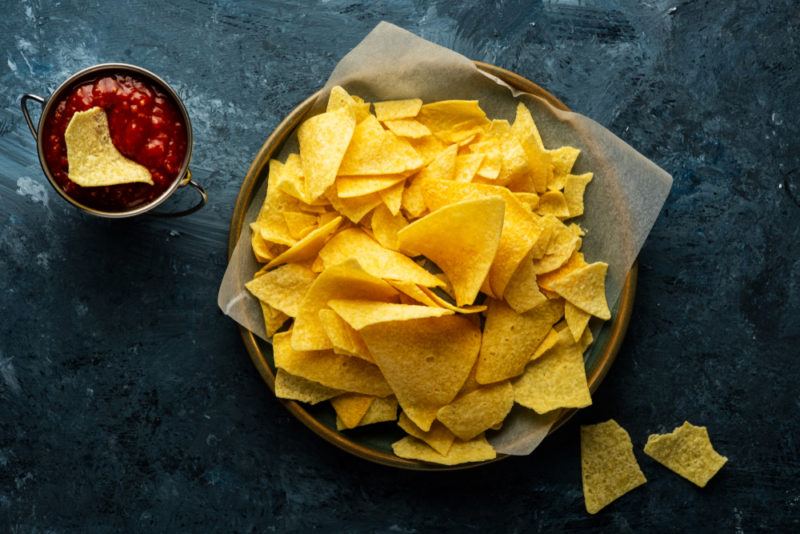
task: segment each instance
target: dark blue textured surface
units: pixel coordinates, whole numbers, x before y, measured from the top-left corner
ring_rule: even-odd
[[[0,20],[0,479],[0,531],[22,532],[146,530],[305,531],[313,529],[391,532],[456,531],[690,531],[694,528],[738,532],[800,530],[800,372],[800,208],[792,196],[800,193],[800,130],[796,103],[800,79],[800,10],[793,1],[680,2],[672,1],[438,2],[147,2],[131,0],[89,7],[83,2],[3,2]],[[596,396],[595,403],[529,457],[507,460],[476,471],[429,474],[400,472],[368,464],[334,449],[293,420],[270,395],[247,357],[233,323],[219,313],[214,299],[226,262],[227,226],[240,181],[256,150],[285,113],[323,83],[336,61],[383,18],[457,51],[517,71],[548,88],[576,110],[595,118],[674,175],[674,190],[640,257],[640,282],[630,331],[615,366]],[[86,217],[65,204],[46,184],[16,103],[22,91],[46,93],[76,69],[113,59],[136,63],[163,75],[184,97],[195,127],[194,174],[208,187],[212,202],[204,211],[182,220],[103,221]],[[648,483],[593,517],[584,512],[580,484],[577,424],[615,418],[630,432]],[[648,433],[673,429],[685,419],[708,426],[716,447],[731,461],[702,491],[662,468],[640,452]]]

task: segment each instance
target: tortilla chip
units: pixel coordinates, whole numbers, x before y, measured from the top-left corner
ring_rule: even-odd
[[[338,217],[328,223],[314,230],[305,237],[293,245],[288,249],[269,262],[266,267],[270,268],[285,263],[300,262],[314,258],[328,239],[338,228],[342,221],[342,217]]]
[[[475,299],[495,257],[499,243],[503,224],[505,207],[501,198],[490,198],[461,202],[444,207],[409,225],[398,232],[398,240],[401,250],[412,255],[423,254],[437,265],[446,274],[452,285],[458,306],[471,304]]]
[[[518,103],[516,118],[511,128],[511,135],[523,146],[528,164],[528,177],[526,181],[513,184],[515,190],[543,193],[547,190],[547,185],[552,179],[553,170],[550,153],[544,147],[539,132],[527,107],[523,103]]]
[[[535,211],[539,204],[539,195],[535,193],[529,192],[515,192],[514,194],[517,199],[525,205],[532,211]]]
[[[421,287],[413,283],[400,281],[390,281],[387,282],[403,294],[409,297],[415,301],[423,304],[427,306],[438,307],[443,307],[426,291]]]
[[[708,482],[727,462],[727,458],[716,452],[711,444],[707,429],[703,426],[694,426],[686,420],[682,425],[669,434],[651,434],[644,448],[645,453],[666,467],[700,487],[705,487]]]
[[[408,141],[417,152],[423,161],[423,165],[429,164],[442,151],[449,145],[443,142],[435,136],[427,136],[419,139],[409,139]]]
[[[424,431],[429,430],[437,410],[454,399],[470,372],[480,348],[480,329],[475,323],[461,316],[452,315],[439,317],[379,323],[366,327],[360,332],[370,352],[389,383],[407,415]]]
[[[69,169],[68,176],[71,181],[82,187],[98,187],[132,183],[141,183],[154,184],[150,171],[144,166],[125,157],[112,143],[106,111],[98,106],[88,110],[75,112],[68,124],[64,133]]]
[[[458,182],[471,182],[477,173],[478,169],[481,168],[485,155],[481,153],[469,153],[456,155],[455,170],[453,179]]]
[[[431,103],[422,106],[417,116],[417,120],[426,126],[439,138],[446,143],[457,143],[483,131],[485,127],[489,125],[489,121],[481,108],[477,100],[450,100]]]
[[[344,394],[332,399],[331,403],[337,415],[337,430],[353,428],[357,426],[375,400],[374,396],[363,395],[359,394]],[[339,429],[339,422],[343,423]]]
[[[411,145],[391,132],[384,130],[376,118],[370,115],[361,122],[356,125],[350,143],[338,169],[338,174],[351,176],[400,174],[406,171],[417,169],[423,165],[423,161]]]
[[[256,223],[251,223],[251,246],[255,257],[258,262],[263,263],[267,262],[274,258],[277,254],[274,250],[275,246],[274,244],[266,242],[261,235],[257,227],[253,228]]]
[[[549,272],[537,275],[537,282],[541,289],[549,291],[553,291],[552,287],[552,283],[577,269],[588,265],[585,261],[582,253],[575,250],[566,263],[557,269]]]
[[[374,105],[376,118],[381,122],[402,119],[406,119],[416,117],[422,106],[422,100],[417,97],[412,99],[398,100],[375,102]]]
[[[319,310],[327,308],[327,301],[334,299],[366,299],[382,301],[391,301],[397,297],[397,291],[383,281],[365,272],[356,260],[351,260],[326,268],[311,285],[301,301],[293,328],[292,345],[295,350],[303,351],[332,349],[333,345],[327,336],[319,319]]]
[[[318,313],[319,320],[325,334],[332,344],[334,353],[346,355],[360,358],[371,363],[375,363],[359,334],[351,327],[334,311],[330,309],[320,309]]]
[[[489,384],[517,376],[523,373],[532,353],[545,337],[551,328],[563,315],[563,303],[557,300],[547,301],[525,313],[519,314],[502,301],[490,300],[476,372],[476,378],[479,384]]]
[[[571,214],[563,194],[559,191],[549,191],[540,195],[538,206],[536,211],[541,215],[551,215],[560,219],[567,219]]]
[[[506,286],[504,294],[504,298],[510,307],[517,313],[524,313],[545,302],[547,299],[539,290],[532,260],[526,257],[520,264]]]
[[[543,151],[545,148],[540,134],[531,114],[526,105],[520,102],[517,106],[515,120],[511,126],[511,132],[517,139],[522,140],[532,138],[534,145]]]
[[[425,443],[409,436],[402,439],[392,445],[393,450],[396,455],[402,458],[418,460],[445,465],[455,465],[464,463],[484,461],[496,458],[496,452],[483,436],[479,437],[467,442],[455,440],[446,455],[440,454]]]
[[[586,509],[590,514],[594,514],[626,493],[644,484],[646,480],[634,456],[632,444],[629,434],[613,420],[593,425],[581,426],[581,455],[582,483]]]
[[[550,272],[557,269],[566,263],[578,247],[580,239],[563,223],[558,222],[554,227],[551,238],[548,244],[546,254],[540,259],[534,262],[535,270],[538,275]],[[556,220],[551,217],[550,221]]]
[[[486,310],[487,306],[483,305],[457,306],[443,298],[432,289],[431,288],[421,287],[421,291],[425,293],[431,301],[433,301],[436,306],[442,307],[457,313],[468,314],[480,313]]]
[[[262,301],[260,303],[265,324],[265,329],[267,337],[272,337],[286,322],[289,318],[289,316],[283,312],[279,311]]]
[[[373,209],[382,203],[382,199],[379,192],[369,194],[354,198],[339,198],[336,193],[335,188],[331,188],[325,195],[330,201],[336,211],[340,213],[356,224],[357,224]]]
[[[402,208],[407,214],[410,221],[423,215],[427,209],[423,188],[425,180],[419,176],[415,176],[408,181],[408,185],[403,191],[401,204]]]
[[[532,361],[538,358],[547,352],[556,345],[559,341],[559,334],[561,333],[554,328],[552,328],[545,337],[536,349],[532,355],[530,360]]]
[[[275,366],[292,374],[334,389],[350,392],[383,397],[390,395],[392,391],[377,366],[364,361],[358,358],[336,354],[329,350],[313,351],[297,351],[292,348],[293,340],[293,334],[291,330],[273,335],[273,346]]]
[[[351,109],[341,108],[334,111],[323,113],[305,120],[298,129],[298,139],[303,170],[306,181],[306,198],[314,200],[322,196],[325,192],[334,182],[339,169],[354,133],[356,126],[355,114]]]
[[[586,376],[583,358],[583,352],[579,346],[572,344],[563,346],[558,344],[528,365],[523,375],[512,383],[516,402],[540,414],[544,414],[560,408],[580,408],[589,406],[592,402]],[[567,330],[565,335],[572,336]]]
[[[389,250],[396,250],[399,248],[397,234],[401,229],[409,224],[400,213],[392,214],[389,208],[384,205],[380,205],[374,210],[371,221],[371,228],[374,236],[380,245]]]
[[[588,324],[591,315],[589,313],[585,312],[568,301],[565,304],[565,319],[575,342],[579,341]]]
[[[341,232],[332,238],[319,252],[319,256],[327,267],[339,264],[349,259],[357,259],[362,269],[373,276],[393,280],[405,281],[427,286],[440,286],[444,285],[438,278],[415,263],[408,257],[400,253],[383,247],[369,236],[363,230],[356,228],[351,228]]]
[[[579,149],[568,146],[564,146],[557,149],[548,151],[550,155],[553,168],[553,174],[551,179],[548,183],[548,189],[553,191],[564,189],[566,178],[570,173],[575,162],[580,153]]]
[[[382,398],[375,398],[373,402],[357,426],[360,427],[383,422],[396,421],[397,419],[398,404],[397,399],[393,396]]]
[[[397,136],[415,139],[431,135],[431,131],[425,126],[416,120],[410,119],[400,119],[398,120],[390,120],[384,121],[384,125]]]
[[[392,215],[398,215],[401,208],[403,193],[405,189],[405,181],[398,183],[391,187],[380,191],[378,193],[382,202],[389,210]]]
[[[385,190],[405,180],[406,176],[402,174],[398,175],[374,176],[341,176],[336,179],[337,195],[339,199],[358,197]]]
[[[564,195],[568,209],[570,218],[581,216],[584,212],[584,193],[586,187],[593,177],[593,173],[589,172],[581,175],[568,175],[565,180]]]
[[[340,390],[333,389],[291,374],[282,369],[277,369],[274,386],[275,395],[279,398],[294,400],[313,405],[323,401],[328,400],[342,393]]]
[[[432,424],[430,430],[426,432],[416,426],[412,420],[403,412],[398,421],[398,426],[411,436],[424,442],[441,455],[447,455],[455,439],[455,435],[446,428],[442,423],[435,421]]]
[[[552,290],[560,295],[580,309],[604,320],[608,320],[611,316],[606,299],[605,290],[605,280],[608,264],[601,262],[596,262],[577,269],[551,283]]]
[[[264,274],[246,283],[245,287],[257,298],[291,317],[297,317],[300,301],[316,277],[316,274],[306,267],[298,264],[287,264]]]
[[[371,325],[379,323],[395,321],[403,321],[452,315],[452,311],[442,308],[436,308],[428,306],[397,304],[364,300],[341,300],[335,299],[328,301],[328,306],[332,309],[355,330],[359,331]]]
[[[481,434],[486,430],[502,422],[512,408],[514,401],[514,388],[505,380],[504,382],[480,388],[458,398],[453,402],[439,410],[436,418],[441,422],[454,434],[461,440],[469,440]]]
[[[317,225],[317,218],[313,215],[301,212],[285,211],[282,214],[286,223],[288,231],[293,238],[299,240],[309,234]]]

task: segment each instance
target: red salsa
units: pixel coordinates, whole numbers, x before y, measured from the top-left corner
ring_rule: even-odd
[[[187,149],[186,125],[176,104],[172,99],[150,83],[129,74],[114,74],[77,85],[64,95],[47,118],[44,126],[43,147],[46,162],[57,183],[69,197],[91,208],[111,212],[128,211],[153,201],[172,185],[178,177]],[[154,184],[135,183],[98,187],[81,187],[68,178],[68,162],[64,133],[75,112],[87,110],[94,107],[102,107],[107,114],[111,139],[115,147],[126,157],[144,166],[150,171]]]

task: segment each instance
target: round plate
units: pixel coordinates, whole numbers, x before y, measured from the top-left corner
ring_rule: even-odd
[[[343,433],[336,430],[335,415],[329,402],[310,407],[291,400],[278,399],[290,412],[315,433],[334,445],[361,458],[388,466],[414,470],[446,470],[470,468],[502,459],[507,455],[498,455],[496,460],[451,466],[443,466],[399,458],[391,451],[391,444],[405,435],[395,424],[387,423],[357,428]],[[230,259],[245,222],[245,215],[254,195],[267,176],[269,159],[280,151],[282,145],[313,104],[320,92],[317,92],[298,105],[275,129],[262,146],[247,172],[237,198],[230,227],[228,253]],[[603,325],[586,358],[587,378],[592,393],[596,390],[612,365],[626,332],[633,306],[638,269],[635,262],[625,281],[618,303],[612,311],[612,318]],[[271,345],[240,325],[241,335],[251,359],[269,388],[274,391],[275,372]],[[568,110],[567,106],[547,91],[516,73],[482,62],[474,62],[478,68],[495,76],[515,88],[543,98],[558,109]],[[551,433],[564,424],[577,410],[564,410],[551,429]]]

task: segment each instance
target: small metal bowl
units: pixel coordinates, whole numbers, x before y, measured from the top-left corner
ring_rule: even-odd
[[[193,137],[190,118],[184,104],[173,89],[162,79],[150,71],[134,65],[119,63],[103,63],[78,71],[66,80],[47,98],[27,93],[21,96],[20,103],[25,120],[36,142],[40,164],[52,187],[69,203],[85,212],[95,216],[107,218],[124,218],[136,216],[148,212],[154,215],[166,217],[176,217],[191,214],[203,207],[207,203],[208,197],[204,188],[193,180],[189,166],[192,151]],[[103,75],[120,74],[129,73],[150,83],[170,97],[177,106],[186,127],[187,144],[185,156],[180,169],[173,182],[160,196],[148,203],[126,211],[102,211],[83,204],[66,194],[55,179],[48,165],[44,154],[43,127],[47,119],[65,94],[76,86]],[[200,195],[198,203],[187,209],[175,212],[156,212],[151,210],[161,204],[178,189],[190,184]],[[31,100],[43,106],[37,128],[34,124],[28,105]]]
[[[344,433],[336,430],[334,411],[323,405],[309,406],[292,400],[278,399],[297,419],[322,438],[344,451],[371,462],[402,469],[424,471],[440,471],[468,469],[491,463],[509,457],[500,453],[495,460],[447,466],[400,458],[392,453],[390,443],[402,436],[398,428],[387,429],[386,425],[371,425]],[[229,233],[228,258],[232,255],[242,230],[247,223],[246,214],[258,189],[267,177],[269,160],[280,151],[283,144],[312,107],[321,92],[317,91],[293,109],[275,129],[263,144],[247,172],[236,200]],[[627,275],[618,301],[612,312],[611,320],[604,323],[585,360],[589,389],[594,393],[608,372],[622,344],[632,312],[637,282],[638,262],[635,262]],[[275,370],[271,345],[240,325],[240,332],[250,358],[269,388],[274,392]],[[475,61],[476,66],[481,70],[495,76],[514,88],[541,97],[557,109],[568,111],[568,107],[553,95],[533,82],[515,73],[490,64]],[[565,424],[578,410],[562,409],[550,430],[550,434]]]

